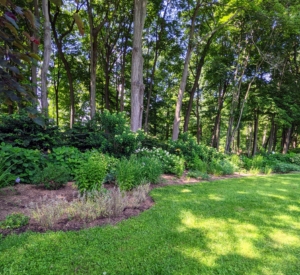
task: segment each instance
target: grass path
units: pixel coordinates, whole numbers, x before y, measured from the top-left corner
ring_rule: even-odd
[[[76,232],[49,232],[45,234],[31,233],[10,236],[0,240],[0,274],[107,274],[176,274],[207,274],[232,275],[237,274],[262,275],[300,275],[300,174],[229,179],[190,185],[170,186],[152,190],[151,195],[156,203],[154,207],[138,216],[114,225],[83,230]]]

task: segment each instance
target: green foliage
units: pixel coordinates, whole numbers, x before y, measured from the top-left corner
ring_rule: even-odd
[[[216,149],[201,144],[197,144],[196,140],[192,136],[187,133],[183,133],[185,134],[180,135],[177,141],[170,140],[168,143],[168,151],[173,154],[175,154],[184,157],[188,169],[189,168],[193,168],[188,166],[193,164],[195,158],[198,158],[203,161],[207,163],[208,163],[213,159],[223,159],[225,155],[223,155],[215,150]]]
[[[142,177],[145,181],[151,183],[155,184],[158,183],[163,172],[162,168],[162,164],[159,159],[158,159],[154,157],[151,158],[147,157],[141,157],[136,160],[140,163],[140,166]]]
[[[74,125],[73,129],[67,130],[64,135],[66,144],[76,147],[81,150],[84,150],[96,148],[105,154],[109,154],[115,157],[121,158],[125,156],[128,157],[136,150],[140,147],[145,135],[141,130],[136,133],[131,132],[129,125],[128,125],[125,117],[125,113],[115,113],[113,114],[106,110],[102,113],[97,115],[90,121],[85,124],[78,124]]]
[[[300,166],[296,164],[287,163],[281,162],[276,162],[278,163],[274,164],[272,168],[273,172],[278,173],[286,173],[294,171],[300,171]]]
[[[99,226],[78,231],[37,233],[29,232],[20,235],[14,234],[1,239],[0,252],[0,274],[75,274],[74,269],[79,266],[77,274],[190,274],[213,275],[261,274],[270,275],[284,274],[295,275],[299,273],[299,220],[300,174],[271,176],[229,179],[207,183],[169,186],[152,190],[151,195],[155,202],[155,207],[139,216],[113,226]]]
[[[262,169],[265,166],[264,157],[260,155],[257,155],[253,157],[252,160],[252,168]]]
[[[39,25],[37,20],[30,11],[19,6],[16,6],[15,1],[2,1],[0,7],[1,37],[0,50],[1,61],[0,80],[0,100],[5,100],[6,104],[11,105],[11,106],[16,102],[20,104],[22,100],[33,101],[34,95],[32,94],[31,85],[26,81],[24,69],[30,70],[30,65],[37,63],[35,62],[40,59],[37,55],[30,52],[31,50],[29,45],[32,43],[27,40],[25,33],[29,36],[33,43],[38,44],[40,43],[38,39],[34,37],[30,37],[28,33],[32,33],[34,30],[38,30]],[[21,5],[20,1],[17,5]]]
[[[200,170],[190,170],[187,175],[189,177],[191,177],[197,179],[201,178],[203,180],[209,180],[210,178],[210,177],[207,173],[199,171]]]
[[[179,177],[183,174],[185,166],[185,163],[184,158],[174,154],[171,154],[167,151],[160,148],[154,148],[150,150],[146,148],[143,148],[136,151],[136,152],[138,156],[143,156],[150,157],[158,159],[161,163],[162,165],[162,169],[164,173],[169,173],[177,175]]]
[[[64,146],[62,147],[54,148],[51,153],[50,152],[47,156],[48,160],[56,165],[62,166],[63,167],[68,170],[71,176],[71,179],[73,179],[75,175],[75,170],[79,168],[84,160],[88,159],[88,154],[84,154],[80,152],[77,148],[73,147],[70,147]]]
[[[19,147],[30,149],[46,150],[53,147],[58,145],[61,141],[61,136],[57,127],[48,119],[44,118],[45,126],[43,127],[32,120],[25,111],[18,113],[10,115],[4,114],[0,115],[0,143],[3,142]]]
[[[196,155],[192,161],[187,165],[189,169],[200,171],[200,172],[205,173],[207,172],[207,164],[203,161]]]
[[[229,160],[235,167],[237,169],[241,168],[243,166],[243,162],[240,157],[239,155],[233,154],[229,157]]]
[[[44,169],[35,171],[35,173],[32,179],[32,184],[42,185],[47,189],[53,190],[59,189],[65,185],[70,179],[70,175],[68,171],[64,166],[56,165],[49,163]]]
[[[151,157],[142,157],[138,158],[135,156],[131,156],[129,160],[123,158],[118,164],[116,168],[116,181],[121,190],[130,190],[139,185],[146,183],[158,183],[162,172],[162,167],[161,163],[157,158]]]
[[[208,168],[208,172],[212,174],[217,176],[224,175],[230,175],[234,173],[234,167],[228,160],[224,159],[223,160],[213,159],[210,163]]]
[[[0,188],[2,188],[9,185],[13,184],[15,179],[16,179],[14,175],[12,175],[10,171],[11,171],[12,165],[7,167],[6,163],[9,159],[9,157],[5,157],[7,158],[1,158],[0,161]]]
[[[97,152],[94,152],[86,161],[82,161],[80,167],[75,170],[75,178],[76,184],[78,188],[81,193],[88,191],[96,190],[100,190],[105,178],[107,171],[107,161],[105,156]]]
[[[5,220],[1,222],[0,223],[0,228],[3,229],[12,229],[21,227],[28,224],[29,220],[29,217],[21,213],[13,213],[11,214],[6,216]]]
[[[20,178],[21,183],[31,183],[34,174],[37,169],[41,169],[45,166],[46,160],[44,156],[37,150],[26,149],[22,148],[16,147],[2,143],[0,147],[0,158],[3,159],[9,158],[5,161],[3,169],[6,169],[10,167],[11,174],[16,178]]]

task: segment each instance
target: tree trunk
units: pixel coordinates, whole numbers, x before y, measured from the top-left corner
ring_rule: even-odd
[[[125,86],[125,72],[126,56],[128,44],[128,36],[126,36],[122,55],[121,73],[121,82],[119,86],[120,100],[120,111],[123,112],[124,110],[124,104]]]
[[[188,74],[188,70],[189,64],[194,47],[194,36],[196,19],[200,5],[200,1],[198,0],[191,20],[191,26],[189,34],[189,41],[188,48],[186,53],[183,72],[181,80],[180,87],[178,93],[178,97],[176,105],[174,120],[173,125],[173,131],[172,138],[173,140],[177,140],[179,135],[180,121],[180,115],[182,104],[183,99],[183,95],[185,90]]]
[[[58,53],[62,61],[67,74],[67,78],[69,83],[70,103],[70,128],[72,128],[75,120],[75,101],[74,92],[73,79],[70,66],[64,54],[62,45],[63,43],[63,38],[70,34],[73,29],[75,21],[73,20],[72,24],[68,27],[68,31],[67,29],[59,38],[58,36],[56,28],[56,21],[58,16],[60,12],[59,8],[56,8],[56,12],[52,19],[50,15],[50,9],[49,12],[49,16],[54,38],[58,51]]]
[[[286,129],[283,129],[283,139],[282,141],[283,145],[282,154],[286,154],[288,152],[291,139],[292,129],[292,127],[290,127]]]
[[[142,37],[144,25],[146,14],[146,10],[147,0],[134,0],[134,23],[133,46],[132,55],[131,78],[131,131],[135,132],[142,127],[143,100],[144,91],[143,76],[143,67],[142,44]]]
[[[275,119],[275,114],[272,114],[271,122],[271,126],[269,138],[268,149],[268,153],[271,153],[273,146],[274,142],[275,128],[274,117]]]
[[[32,90],[33,96],[36,96],[36,104],[39,105],[38,96],[37,77],[37,66],[34,64],[32,64],[31,69],[31,74]],[[33,2],[34,8],[34,14],[37,19],[39,18],[39,5],[38,0],[34,0]],[[32,52],[36,54],[38,53],[38,45],[32,42]],[[33,31],[33,35],[36,39],[38,34],[37,30],[35,30]]]
[[[158,26],[157,24],[156,35],[155,53],[150,80],[150,84],[147,96],[147,102],[145,115],[144,130],[147,134],[148,133],[149,115],[151,98],[153,89],[155,73],[157,61],[160,53],[161,47],[161,37],[164,30],[164,26],[165,18],[169,4],[170,4],[170,0],[167,3],[166,7],[165,7],[163,15],[161,19],[160,31],[158,34]]]
[[[148,132],[148,124],[149,114],[150,104],[153,87],[154,78],[156,67],[156,65],[158,57],[158,41],[157,39],[156,44],[155,55],[150,78],[150,84],[147,97],[147,101],[145,117],[144,130],[147,134]]]
[[[189,101],[187,110],[186,111],[184,125],[184,132],[187,132],[191,113],[194,99],[195,92],[199,85],[199,81],[204,63],[205,62],[205,58],[207,54],[211,44],[213,40],[214,35],[216,32],[216,30],[212,32],[205,46],[201,55],[201,57],[197,65],[196,71],[196,75],[192,89],[191,89]]]
[[[224,85],[220,85],[219,89],[218,104],[217,114],[216,114],[213,132],[212,137],[211,146],[216,149],[219,150],[220,133],[221,119],[221,114],[223,107],[224,100],[228,85],[228,84],[225,80]]]
[[[90,32],[90,37],[91,43],[90,41],[91,53],[91,60],[90,67],[91,65],[90,72],[90,115],[92,119],[95,115],[96,111],[96,79],[97,59],[97,43],[98,45],[97,39],[97,35],[94,36],[92,30]]]
[[[45,116],[48,116],[48,99],[47,94],[48,96],[47,85],[47,76],[50,60],[51,50],[51,28],[49,16],[49,4],[48,0],[42,0],[42,7],[44,18],[44,54],[42,67],[41,72],[41,101],[42,111]]]
[[[258,130],[259,116],[259,110],[256,110],[254,121],[254,128],[253,139],[252,156],[253,158],[256,154],[257,148]]]
[[[106,22],[107,18],[105,17],[103,21],[96,27],[94,26],[94,22],[93,18],[94,18],[91,5],[91,1],[88,0],[86,1],[87,5],[88,17],[90,28],[90,51],[91,55],[90,72],[90,114],[91,118],[93,118],[96,112],[96,82],[97,78],[96,73],[97,68],[98,52],[98,36],[99,32]]]
[[[201,94],[197,93],[196,109],[197,125],[197,142],[199,145],[201,138],[201,134],[202,134],[200,122],[200,112],[199,108],[200,104],[199,103],[200,99],[200,95]]]

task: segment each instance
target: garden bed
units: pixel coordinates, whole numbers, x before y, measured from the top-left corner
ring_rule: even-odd
[[[76,218],[72,219],[66,216],[56,221],[50,228],[42,225],[35,220],[32,216],[32,210],[38,206],[40,207],[54,202],[55,201],[64,201],[70,203],[78,198],[78,193],[75,183],[69,182],[66,186],[58,190],[47,190],[40,186],[25,184],[18,184],[14,186],[3,188],[0,191],[0,221],[4,220],[6,216],[15,213],[21,213],[30,217],[29,223],[27,225],[14,229],[0,229],[0,234],[7,235],[11,233],[15,233],[18,234],[29,230],[36,232],[45,232],[49,229],[53,231],[63,231],[76,230],[109,224],[114,224],[120,221],[136,215],[150,208],[154,203],[151,197],[148,194],[145,200],[136,205],[136,203],[132,203],[132,192],[126,192],[128,203],[122,212],[116,216],[110,217],[99,217],[91,221]],[[199,179],[188,178],[185,173],[181,178],[178,178],[173,175],[163,175],[162,178],[161,183],[150,185],[150,189],[172,184],[182,184],[199,182]],[[233,174],[235,175],[220,177],[212,177],[211,180],[232,177],[239,177],[244,175],[238,174]],[[103,186],[108,190],[116,187],[111,184],[107,184]]]

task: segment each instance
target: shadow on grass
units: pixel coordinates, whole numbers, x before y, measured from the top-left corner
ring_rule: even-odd
[[[300,238],[299,234],[300,226],[300,175],[285,175],[281,176],[257,177],[225,180],[194,185],[169,186],[159,189],[154,189],[151,194],[156,202],[156,206],[138,216],[116,225],[89,229],[76,232],[51,232],[44,234],[28,233],[17,236],[11,236],[0,241],[0,274],[196,274],[261,274],[265,275],[282,274],[295,275],[299,273]]]

